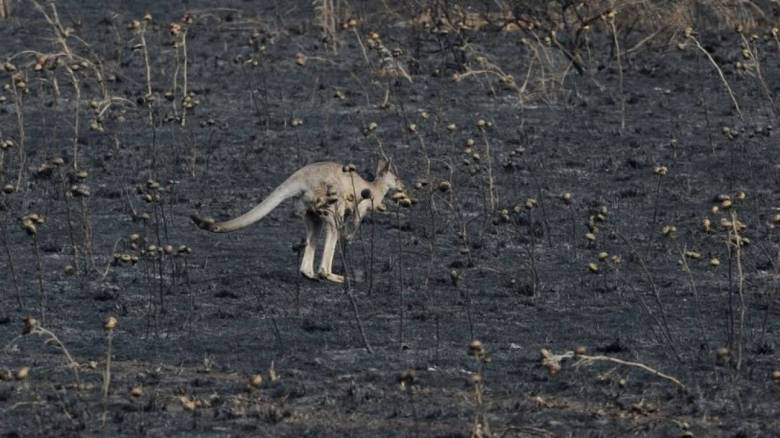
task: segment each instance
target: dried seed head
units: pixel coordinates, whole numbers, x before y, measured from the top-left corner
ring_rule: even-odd
[[[355,172],[356,170],[356,168],[354,164],[350,163],[343,166],[342,169],[343,172],[348,173]],[[329,190],[329,194],[331,193]]]
[[[15,187],[11,184],[5,184],[3,188],[3,193],[8,194],[14,193],[15,191]]]
[[[196,409],[197,405],[196,401],[193,400],[188,397],[184,396],[179,396],[179,400],[184,410],[192,412]]]
[[[249,382],[250,386],[254,388],[257,388],[261,386],[263,382],[263,378],[261,374],[258,373],[250,377]]]
[[[601,252],[598,254],[598,258],[601,262],[602,261],[606,260],[609,256],[610,255],[606,252]]]
[[[71,276],[75,274],[75,268],[71,265],[69,264],[64,267],[63,271],[66,276]]]
[[[37,228],[35,224],[29,219],[26,218],[22,220],[21,228],[30,236],[35,236],[37,233]]]
[[[132,398],[136,398],[136,399],[142,396],[143,394],[143,387],[139,385],[132,387],[129,393]]]
[[[668,168],[665,166],[658,166],[654,168],[654,173],[659,176],[666,176],[668,173]]]
[[[18,380],[25,380],[29,376],[30,368],[26,366],[25,366],[18,369],[14,377]]]
[[[71,187],[71,195],[74,197],[89,197],[91,193],[90,194],[90,189],[87,185],[83,184],[79,184]]]
[[[589,272],[594,273],[594,274],[599,272],[599,267],[597,263],[593,262],[592,262],[588,264],[588,268]]]
[[[22,333],[23,335],[31,333],[34,329],[38,327],[39,323],[36,319],[30,316],[27,316],[23,318],[23,326]]]
[[[471,356],[478,357],[484,355],[485,352],[484,347],[481,341],[477,340],[472,340],[474,341],[471,341],[468,347],[468,354]]]
[[[457,127],[455,123],[450,123],[447,125],[447,129],[450,131],[454,131],[458,128]]]
[[[450,278],[453,285],[456,286],[459,284],[462,278],[460,273],[456,270],[455,271],[454,269],[450,271]]]
[[[564,203],[568,205],[571,203],[573,195],[569,192],[566,192],[561,195],[561,198]]]
[[[772,381],[777,384],[780,384],[780,369],[777,369],[772,371],[771,376]]]
[[[662,234],[666,237],[672,237],[676,232],[677,231],[676,226],[672,225],[666,225],[661,229]]]
[[[113,316],[109,316],[104,320],[103,325],[104,330],[108,332],[112,332],[115,328],[118,322],[118,320]]]
[[[404,389],[415,384],[416,382],[416,371],[410,368],[404,371],[398,376],[398,380],[400,385],[402,389]]]
[[[594,233],[590,232],[588,233],[586,233],[585,236],[586,240],[590,241],[594,241],[596,240],[596,236]]]
[[[451,183],[448,181],[441,181],[438,186],[438,190],[442,192],[449,192],[451,189]]]
[[[402,199],[407,197],[407,195],[403,192],[400,191],[396,192],[391,195],[391,199],[394,201],[399,201]]]
[[[687,250],[689,251],[685,251],[685,257],[697,260],[702,258],[702,254],[700,252],[693,250]]]
[[[716,268],[720,266],[720,262],[718,258],[714,257],[712,257],[709,262],[709,265],[714,268]]]

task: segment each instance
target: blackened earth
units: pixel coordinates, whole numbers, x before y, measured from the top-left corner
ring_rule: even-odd
[[[4,195],[6,240],[2,263],[0,431],[4,436],[120,435],[183,436],[467,436],[479,431],[508,436],[769,436],[780,431],[778,389],[770,374],[778,368],[777,237],[770,225],[780,203],[780,160],[771,97],[777,97],[780,54],[772,38],[757,41],[766,91],[756,75],[736,70],[742,39],[734,32],[702,32],[701,39],[722,67],[741,109],[741,119],[715,69],[699,50],[655,39],[623,57],[623,95],[608,33],[594,35],[590,73],[579,74],[554,47],[545,46],[543,71],[518,33],[489,28],[445,34],[427,31],[408,23],[417,11],[387,2],[357,2],[358,30],[339,30],[336,53],[324,43],[309,2],[183,2],[57,2],[58,17],[71,29],[70,48],[91,62],[101,61],[112,103],[103,115],[102,131],[89,128],[103,95],[90,66],[79,68],[80,102],[64,67],[36,72],[30,50],[51,54],[63,51],[42,14],[30,4],[14,1],[13,18],[0,22],[0,55],[25,73],[29,92],[22,97],[25,163],[13,148],[4,152],[3,183],[16,184],[21,165],[20,191]],[[305,230],[290,201],[259,223],[233,234],[211,234],[190,223],[190,214],[228,218],[247,211],[300,166],[323,159],[352,163],[368,178],[383,155],[391,158],[416,204],[407,209],[387,200],[387,211],[366,219],[358,236],[337,254],[336,272],[348,271],[349,287],[307,280],[298,274],[298,245]],[[184,79],[168,27],[189,11],[194,19],[187,32],[187,83],[195,104],[181,124],[182,97],[165,98]],[[641,369],[602,361],[586,365],[569,358],[554,376],[542,365],[541,348],[561,354],[583,345],[587,354],[638,362],[679,380],[685,387]],[[64,352],[46,336],[20,336],[26,314],[40,320],[40,280],[46,295],[44,327],[56,335],[79,366],[70,368]],[[13,88],[5,88],[0,106],[0,138],[20,139]],[[152,94],[148,99],[141,34],[127,25],[148,11],[152,18],[145,35],[149,54]],[[411,78],[383,66],[380,54],[369,46],[369,32],[376,32]],[[108,343],[102,320],[111,315],[119,321],[112,334],[109,396],[103,396]],[[21,216],[34,212],[45,215],[34,240],[21,229]],[[87,179],[69,178],[74,160],[74,117],[79,106],[78,165]],[[733,214],[746,225],[744,246],[729,245]],[[467,353],[469,343],[480,339],[488,356],[481,361]],[[62,197],[76,183],[89,186],[90,197]],[[38,171],[54,157],[64,157],[64,184],[58,169]],[[735,208],[711,212],[719,195],[730,195]],[[150,255],[148,246],[172,246],[174,254]],[[136,264],[114,261],[113,253],[140,257]],[[647,34],[630,34],[621,44],[630,48]],[[83,253],[72,276],[74,241]],[[514,77],[514,85],[501,80],[491,65]],[[16,380],[20,368],[30,367],[28,378]],[[193,253],[176,255],[181,244]]]

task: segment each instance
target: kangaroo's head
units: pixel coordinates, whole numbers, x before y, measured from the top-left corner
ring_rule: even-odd
[[[388,190],[404,191],[404,186],[403,182],[391,168],[391,162],[386,160],[380,159],[378,163],[376,177],[376,181],[381,181]]]

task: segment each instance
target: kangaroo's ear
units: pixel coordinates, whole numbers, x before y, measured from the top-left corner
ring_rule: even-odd
[[[383,159],[378,160],[377,171],[377,175],[382,175],[388,172],[390,167],[390,162]]]

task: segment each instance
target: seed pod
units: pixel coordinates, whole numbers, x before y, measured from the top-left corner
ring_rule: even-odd
[[[115,317],[111,316],[109,316],[109,317],[105,319],[103,323],[103,327],[105,331],[110,332],[114,330],[118,322],[118,321]]]
[[[688,258],[697,260],[702,258],[702,254],[700,252],[692,250],[689,250],[685,252],[685,256]]]
[[[711,220],[708,218],[704,218],[702,223],[703,225],[704,231],[708,233],[711,232]]]
[[[481,341],[477,340],[472,340],[474,341],[471,341],[468,347],[468,354],[471,356],[478,357],[484,354],[485,352],[484,347]]]
[[[410,368],[404,371],[399,375],[398,380],[402,388],[405,388],[415,384],[416,382],[416,374],[415,370]]]
[[[90,190],[88,186],[84,184],[79,184],[71,187],[71,195],[74,197],[89,197],[91,193],[90,194]]]
[[[30,368],[26,366],[22,367],[16,372],[15,377],[18,380],[24,380],[29,376]]]
[[[38,327],[38,321],[34,318],[30,316],[27,316],[23,318],[23,326],[22,333],[23,335],[31,333],[34,329]]]
[[[24,219],[21,226],[24,231],[30,236],[33,236],[37,234],[37,229],[34,223],[29,219]]]
[[[391,199],[395,201],[399,201],[402,199],[407,197],[408,196],[404,193],[399,191],[400,192],[395,192],[392,196],[391,194]]]
[[[134,398],[138,398],[142,396],[143,394],[143,387],[139,385],[131,388],[130,392],[129,392],[131,397]]]

